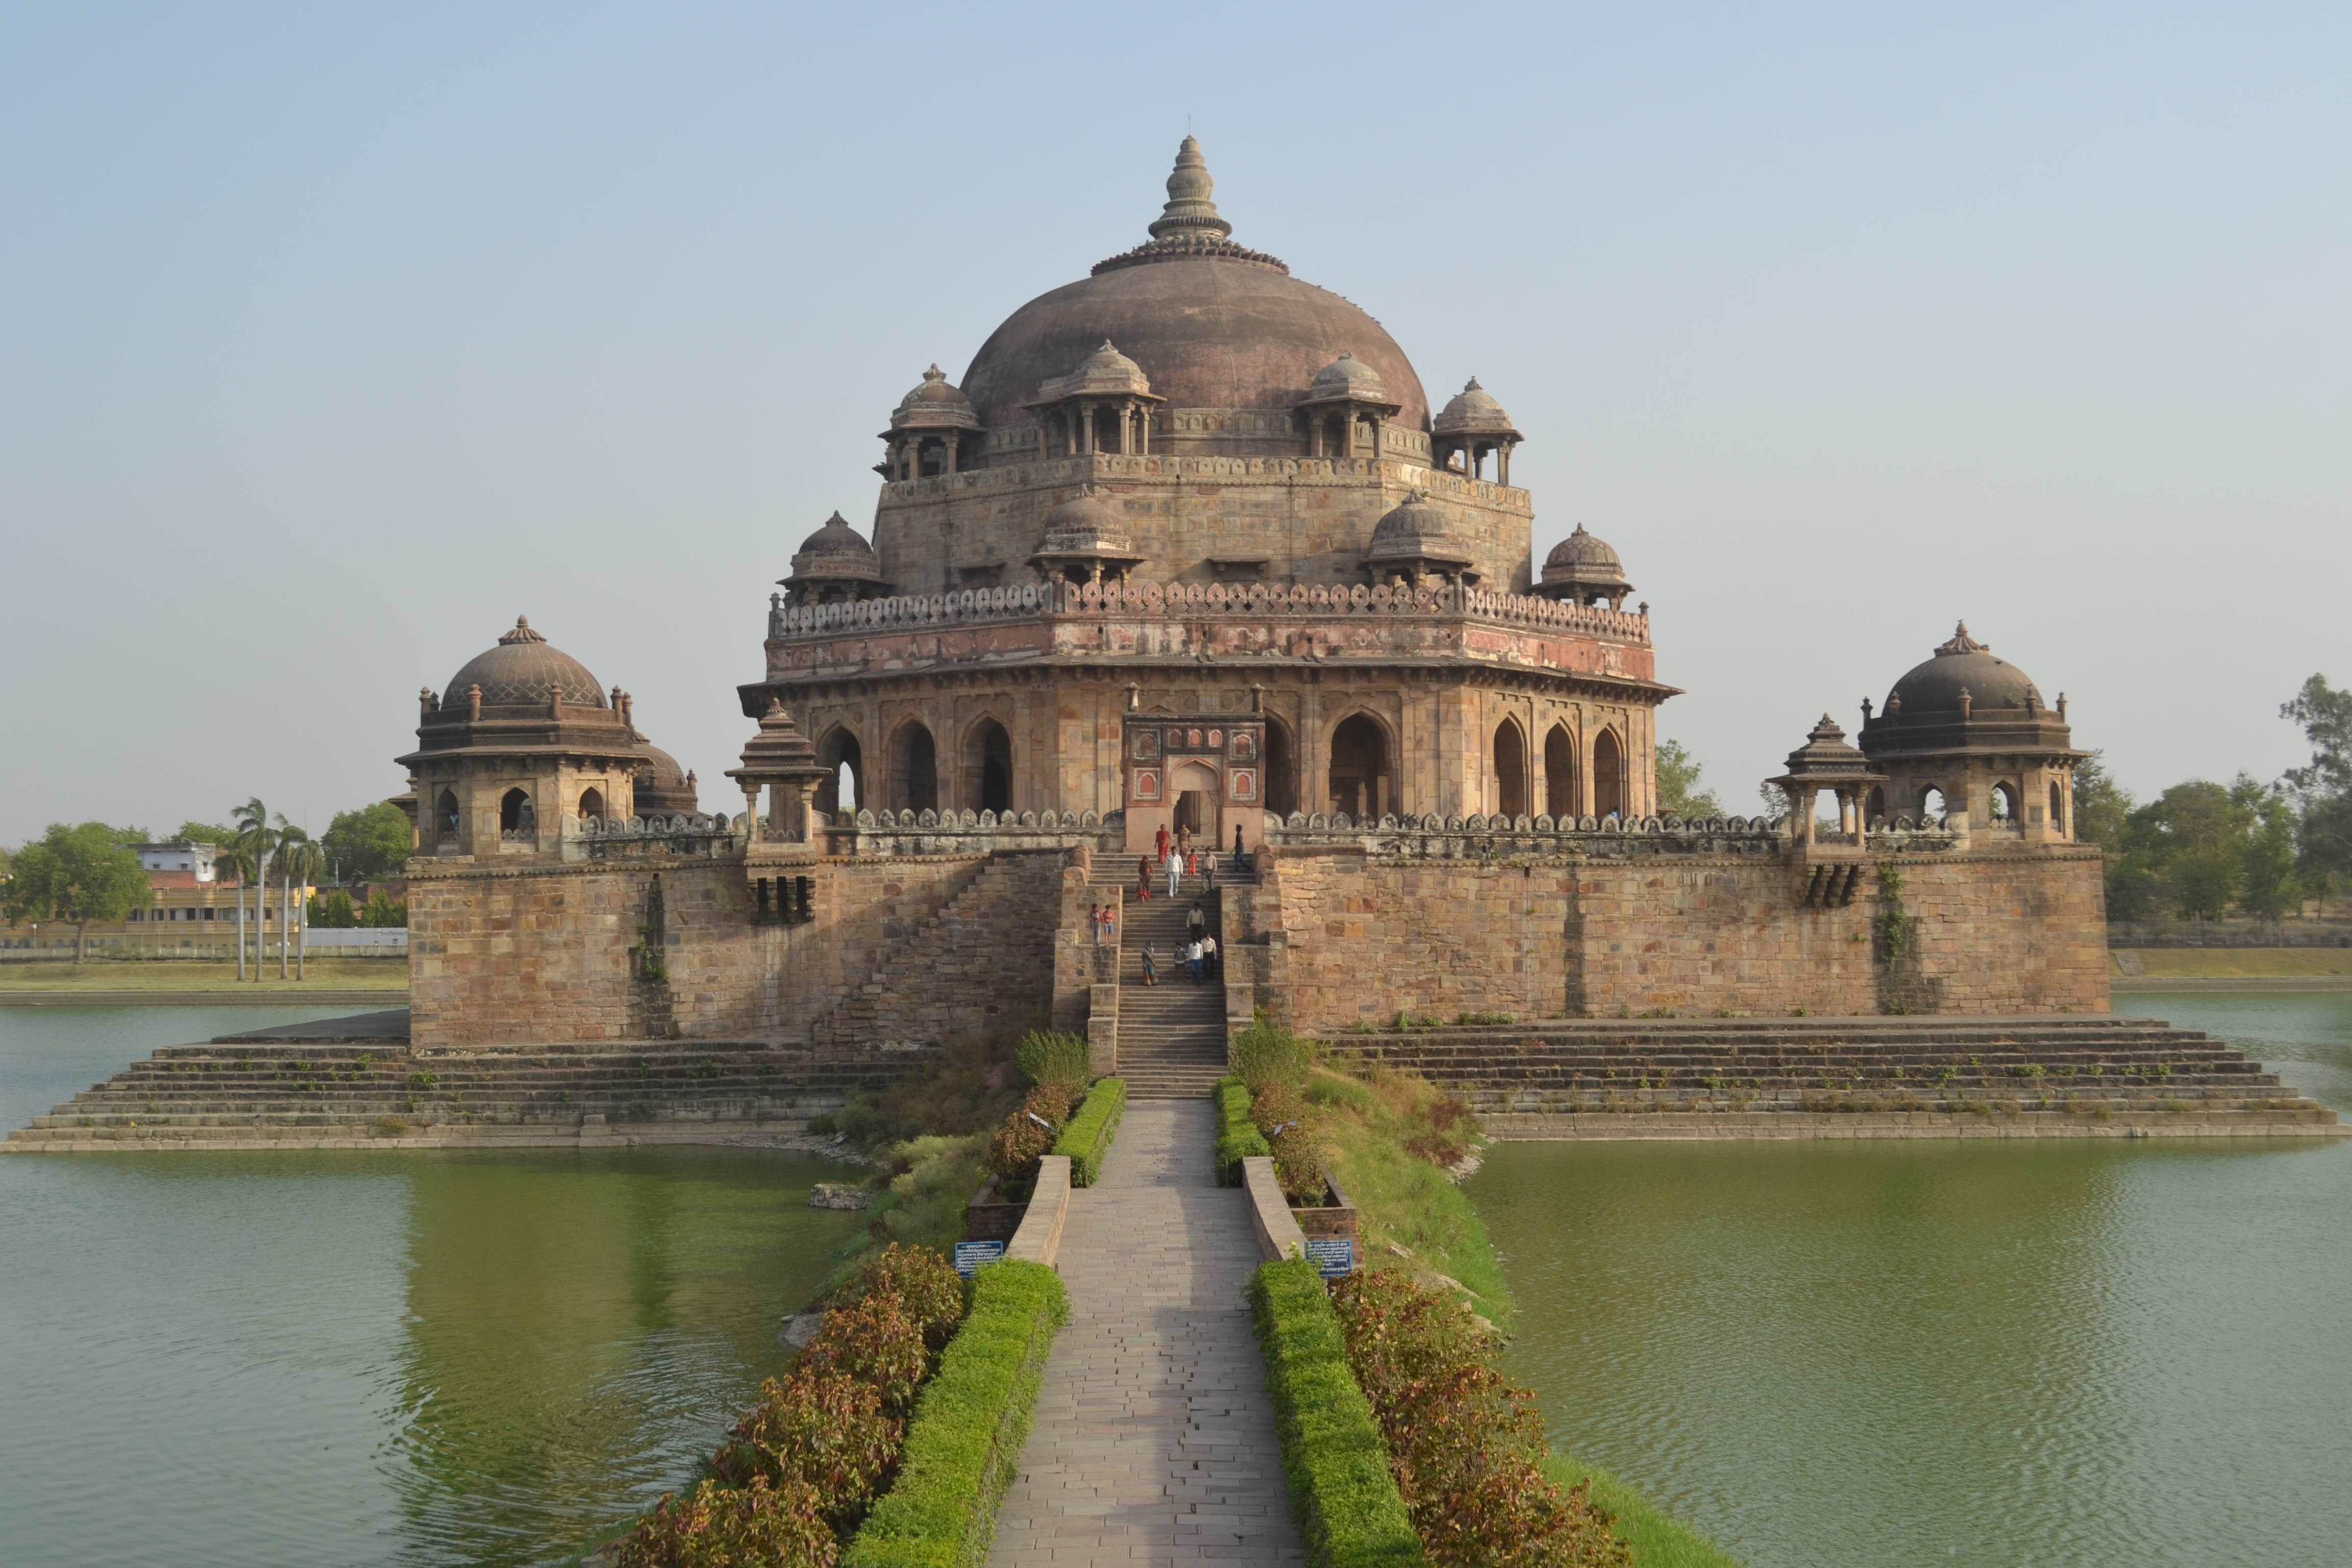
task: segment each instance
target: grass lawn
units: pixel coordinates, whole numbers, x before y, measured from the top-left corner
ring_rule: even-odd
[[[2146,976],[2153,978],[2245,978],[2352,975],[2352,949],[2308,947],[2279,948],[2155,948],[2127,949],[2140,959]],[[2111,976],[2121,977],[2123,971],[2111,953]]]
[[[1739,1564],[1698,1531],[1663,1513],[1612,1472],[1583,1465],[1556,1451],[1545,1464],[1551,1479],[1566,1486],[1590,1479],[1592,1501],[1613,1516],[1613,1531],[1632,1546],[1634,1568],[1739,1568]]]
[[[276,991],[294,998],[310,990],[377,989],[405,995],[409,970],[405,958],[323,958],[314,954],[307,961],[307,981],[278,981],[276,955],[272,951],[259,983],[238,983],[234,960],[90,961],[81,964],[51,961],[0,963],[0,990],[14,992],[88,991],[231,991],[248,994]]]

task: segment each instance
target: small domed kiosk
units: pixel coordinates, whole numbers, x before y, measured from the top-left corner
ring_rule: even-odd
[[[2091,753],[2073,749],[2063,693],[2053,708],[2026,672],[1995,654],[1961,622],[1952,637],[1895,682],[1876,715],[1865,698],[1859,747],[1887,782],[1869,797],[1871,819],[1949,815],[1970,830],[2039,843],[2074,842],[2073,782],[2075,766]]]
[[[1625,576],[1617,550],[1588,531],[1580,522],[1570,535],[1553,547],[1546,560],[1538,594],[1556,600],[1588,606],[1604,603],[1621,610],[1634,590]]]
[[[674,773],[676,762],[649,747],[634,727],[632,699],[616,686],[607,695],[583,664],[559,650],[520,616],[514,626],[456,673],[445,696],[426,689],[419,693],[418,749],[396,760],[409,771],[418,855],[443,858],[555,852],[565,818],[626,818],[640,814],[637,781],[649,773],[663,788],[662,764]]]

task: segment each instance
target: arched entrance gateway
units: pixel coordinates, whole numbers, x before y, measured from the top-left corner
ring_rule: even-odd
[[[818,787],[815,801],[817,808],[829,814],[856,809],[867,804],[863,773],[862,750],[856,734],[845,726],[836,725],[825,732],[817,745],[818,761],[826,772]]]
[[[985,717],[969,728],[964,742],[960,809],[987,810],[1002,814],[1013,809],[1013,756],[1011,738],[1003,724],[992,717]]]

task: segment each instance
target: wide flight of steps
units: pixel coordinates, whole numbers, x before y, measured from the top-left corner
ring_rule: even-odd
[[[1744,1122],[1767,1131],[1771,1118],[1848,1124],[1976,1119],[2044,1131],[2314,1131],[2335,1129],[2338,1117],[2226,1044],[2153,1020],[2070,1016],[2020,1017],[1687,1020],[1566,1020],[1328,1037],[1336,1052],[1405,1068],[1451,1089],[1498,1132],[1538,1135],[1548,1118],[1580,1135],[1640,1135],[1644,1125]]]
[[[1188,940],[1187,916],[1195,900],[1202,904],[1209,931],[1223,942],[1219,893],[1204,890],[1202,878],[1183,878],[1176,899],[1166,898],[1163,872],[1148,901],[1138,900],[1132,875],[1116,885],[1121,891],[1118,1068],[1130,1099],[1175,1099],[1204,1096],[1227,1069],[1225,992],[1222,982],[1209,978],[1197,986],[1189,979],[1189,966],[1178,956]],[[1139,952],[1149,943],[1160,964],[1160,984],[1145,987]],[[1226,884],[1232,860],[1221,861],[1216,882]],[[1097,873],[1097,885],[1111,892],[1108,873]]]
[[[5,1152],[545,1144],[710,1142],[746,1133],[797,1134],[809,1119],[841,1105],[846,1089],[873,1082],[873,1068],[816,1061],[806,1047],[750,1041],[670,1041],[412,1051],[404,1010],[284,1027],[162,1049],[7,1136]]]

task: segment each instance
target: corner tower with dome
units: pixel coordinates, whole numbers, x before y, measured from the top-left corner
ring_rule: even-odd
[[[1130,844],[1179,823],[1226,844],[1279,835],[1292,814],[1635,817],[1654,811],[1654,708],[1674,690],[1656,679],[1645,606],[1629,605],[1622,574],[1532,567],[1533,498],[1508,479],[1519,431],[1476,380],[1434,414],[1406,353],[1364,310],[1234,240],[1197,141],[1185,138],[1149,240],[1019,308],[979,346],[958,384],[932,364],[888,419],[870,546],[836,514],[803,544],[773,601],[763,677],[740,692],[748,717],[782,700],[832,769],[849,768],[855,803],[826,784],[818,803],[828,810],[1120,813]],[[1169,714],[1217,722],[1221,746],[1195,748],[1180,767],[1136,751],[1129,733]],[[1570,542],[1596,563],[1615,553],[1580,530]]]

